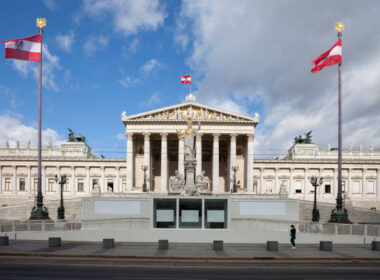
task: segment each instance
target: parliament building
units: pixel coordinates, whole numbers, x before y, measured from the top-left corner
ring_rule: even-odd
[[[55,176],[66,175],[67,180],[63,188],[65,198],[106,197],[127,197],[157,196],[164,197],[176,194],[176,184],[180,183],[185,173],[184,159],[186,147],[180,131],[185,129],[190,119],[192,127],[198,129],[194,140],[195,183],[202,187],[203,194],[209,196],[231,196],[235,195],[259,198],[271,198],[286,197],[290,199],[311,201],[314,197],[314,189],[310,182],[311,177],[323,177],[323,183],[317,190],[319,202],[335,203],[337,193],[337,178],[338,174],[337,153],[335,149],[320,150],[318,146],[309,142],[303,143],[295,143],[284,158],[276,159],[260,159],[255,156],[255,129],[259,122],[259,115],[247,116],[234,113],[197,103],[195,97],[190,94],[183,103],[133,115],[121,114],[121,121],[125,124],[126,147],[126,159],[101,158],[95,157],[90,147],[83,141],[77,141],[73,137],[56,148],[49,145],[43,148],[42,157],[42,190],[45,200],[57,200],[60,195],[60,187],[55,180]],[[342,153],[343,162],[342,173],[344,199],[351,202],[353,206],[371,209],[380,209],[380,152],[374,150],[372,146],[365,150],[361,146],[355,149],[351,146]],[[0,148],[0,205],[20,204],[34,199],[37,189],[37,148],[18,144],[11,147],[7,144]]]

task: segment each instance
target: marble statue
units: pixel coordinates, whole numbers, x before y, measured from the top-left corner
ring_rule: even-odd
[[[184,157],[185,161],[191,161],[195,160],[195,150],[194,146],[195,142],[195,138],[200,128],[200,122],[198,122],[198,126],[195,130],[192,126],[192,119],[188,117],[187,124],[187,128],[184,132],[180,130],[176,130],[179,138],[183,137],[184,139]]]

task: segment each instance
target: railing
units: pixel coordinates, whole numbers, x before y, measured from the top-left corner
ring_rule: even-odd
[[[299,232],[304,233],[320,234],[341,235],[370,236],[373,237],[380,237],[380,225],[376,224],[349,224],[327,223],[319,223],[308,221],[296,221],[276,220],[272,220],[249,218],[232,218],[231,221],[231,228],[240,230],[249,229],[271,230],[274,231],[289,231],[290,225],[295,225]]]

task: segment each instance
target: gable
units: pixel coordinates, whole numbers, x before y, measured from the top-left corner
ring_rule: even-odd
[[[194,102],[186,102],[180,104],[146,112],[129,116],[122,114],[122,120],[124,123],[131,122],[152,121],[156,121],[175,122],[187,120],[190,116],[194,120],[198,120],[204,122],[248,122],[257,124],[259,120],[257,112],[254,117],[250,117],[238,114],[215,108]]]

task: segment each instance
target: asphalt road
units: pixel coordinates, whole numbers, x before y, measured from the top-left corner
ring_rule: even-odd
[[[145,266],[134,266],[108,263],[102,264],[97,263],[93,264],[85,263],[68,264],[67,261],[63,263],[56,261],[52,263],[48,259],[44,262],[34,261],[34,263],[18,261],[8,261],[0,260],[0,279],[36,279],[40,280],[47,279],[132,279],[136,280],[159,279],[164,280],[181,279],[185,280],[196,279],[287,279],[291,280],[300,279],[321,279],[325,280],[336,279],[380,279],[380,266],[370,267],[362,266],[359,264],[348,266],[342,266],[314,267],[303,264],[293,265],[289,267],[268,264],[254,265],[251,267],[230,267],[222,265],[215,267],[202,267],[189,265],[182,267],[168,266],[162,265],[155,267]]]

